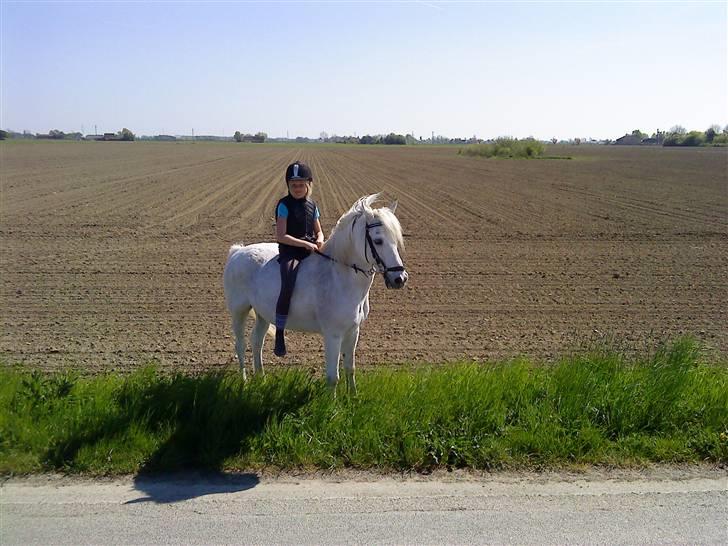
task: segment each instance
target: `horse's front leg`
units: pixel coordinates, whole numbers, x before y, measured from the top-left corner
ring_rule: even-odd
[[[339,379],[339,365],[338,367],[342,343],[342,336],[339,334],[324,334],[324,343],[326,366],[326,372],[328,385],[333,389],[335,389]]]
[[[355,353],[359,335],[359,325],[354,325],[345,335],[342,342],[342,348],[341,348],[343,363],[346,375],[347,390],[351,394],[356,394],[357,391],[355,377]]]

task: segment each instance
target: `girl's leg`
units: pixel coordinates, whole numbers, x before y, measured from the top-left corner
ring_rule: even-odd
[[[281,289],[276,307],[276,317],[275,322],[276,330],[274,352],[275,356],[285,356],[286,352],[284,334],[284,330],[287,320],[291,297],[294,288],[298,270],[299,260],[295,258],[284,256],[280,256]]]

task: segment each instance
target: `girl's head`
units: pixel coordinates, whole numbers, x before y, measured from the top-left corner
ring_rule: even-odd
[[[311,184],[313,180],[312,173],[309,167],[303,163],[296,162],[288,166],[285,177],[289,192],[295,199],[300,199],[310,195],[311,191]]]

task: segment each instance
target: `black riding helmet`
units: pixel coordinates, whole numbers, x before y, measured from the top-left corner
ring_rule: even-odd
[[[308,166],[301,162],[296,162],[288,166],[285,177],[287,183],[291,181],[302,180],[312,182],[313,180],[311,169]]]

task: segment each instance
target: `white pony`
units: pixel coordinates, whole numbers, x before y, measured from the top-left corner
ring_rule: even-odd
[[[403,246],[402,229],[395,215],[396,202],[382,208],[374,209],[370,206],[378,198],[377,194],[360,198],[338,221],[330,237],[319,254],[313,254],[301,262],[291,301],[286,328],[299,331],[320,332],[324,338],[327,381],[334,388],[339,380],[339,360],[342,355],[349,390],[355,392],[355,351],[361,325],[369,313],[368,297],[375,273],[383,273],[387,288],[403,288],[408,278],[399,251]],[[247,245],[232,245],[224,271],[224,285],[226,300],[236,340],[236,350],[241,370],[245,377],[245,323],[252,308],[255,313],[255,323],[251,335],[254,372],[263,372],[262,351],[264,339],[275,316],[275,310],[280,288],[278,245],[273,242]]]

